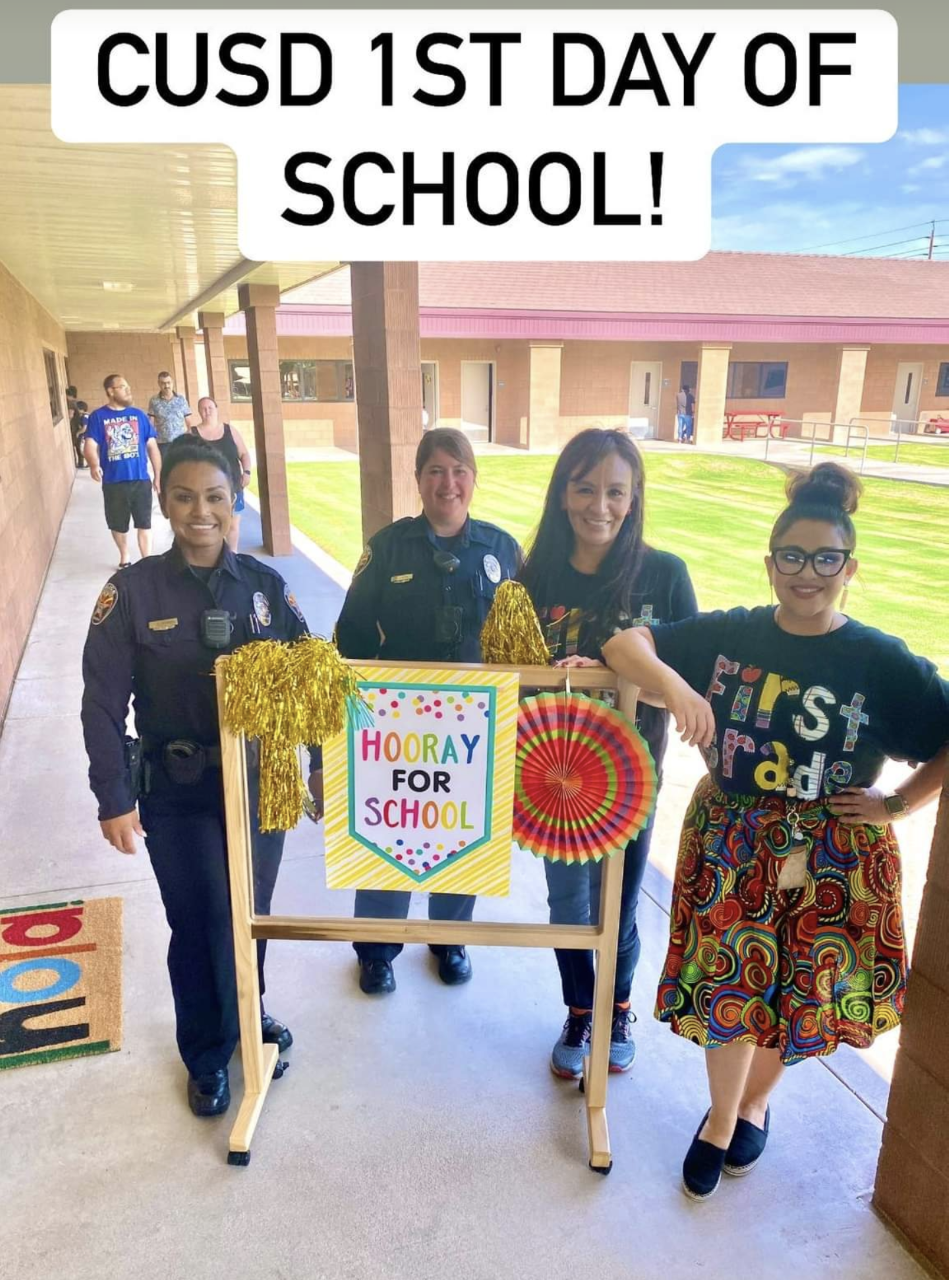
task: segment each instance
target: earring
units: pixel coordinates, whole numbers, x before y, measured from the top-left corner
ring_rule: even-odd
[[[769,586],[770,600],[772,607],[774,604],[774,595],[773,584],[769,576]]]

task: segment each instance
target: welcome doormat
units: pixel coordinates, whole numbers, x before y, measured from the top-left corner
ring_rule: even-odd
[[[0,1069],[114,1051],[121,1047],[122,1019],[122,898],[91,899],[0,910]]]

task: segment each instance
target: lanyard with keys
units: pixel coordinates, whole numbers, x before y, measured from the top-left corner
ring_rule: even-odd
[[[786,819],[790,829],[790,839],[794,842],[782,860],[777,886],[779,890],[801,889],[807,885],[807,864],[811,841],[807,834],[801,827],[798,804],[794,801],[790,801],[787,808]]]

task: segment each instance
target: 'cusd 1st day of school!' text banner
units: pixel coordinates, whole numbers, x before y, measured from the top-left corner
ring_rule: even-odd
[[[381,667],[360,667],[360,691],[373,717],[370,727],[351,726],[324,746],[326,875],[329,888],[365,888],[505,896],[509,892],[519,676],[506,672]]]

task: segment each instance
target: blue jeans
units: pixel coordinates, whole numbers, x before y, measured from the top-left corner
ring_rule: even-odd
[[[693,432],[693,415],[689,414],[677,413],[677,439],[681,441],[686,440],[691,440]]]
[[[356,894],[354,916],[358,918],[407,919],[412,895],[409,891],[358,890]],[[432,893],[428,899],[428,915],[430,920],[453,921],[471,921],[476,897],[471,895]],[[390,962],[401,953],[403,945],[394,943],[353,942],[353,947],[361,961],[385,960]],[[446,948],[433,945],[432,949],[437,955]]]
[[[614,986],[614,1003],[629,1001],[632,981],[641,951],[636,916],[638,897],[644,874],[652,833],[651,823],[627,846],[622,883],[616,972]],[[568,864],[545,861],[551,924],[598,924],[602,863]],[[593,1007],[595,970],[593,951],[556,949],[555,953],[561,976],[564,1003],[571,1007],[589,1010]]]

